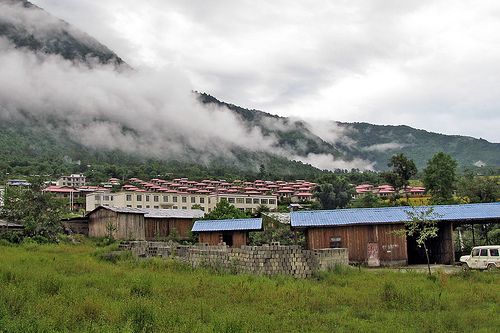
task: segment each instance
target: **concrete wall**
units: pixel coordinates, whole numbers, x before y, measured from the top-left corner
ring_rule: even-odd
[[[137,242],[122,242],[121,248],[133,251],[136,255],[144,257],[158,256],[165,257],[173,257],[187,263],[193,267],[205,267],[224,270],[235,273],[245,273],[261,275],[289,275],[300,278],[310,277],[316,272],[329,269],[339,264],[348,265],[348,256],[347,249],[338,248],[334,249],[304,250],[299,246],[266,245],[262,246],[243,246],[239,248],[230,248],[226,246],[180,246],[162,242]]]

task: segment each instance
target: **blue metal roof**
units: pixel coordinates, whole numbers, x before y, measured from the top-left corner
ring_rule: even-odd
[[[471,220],[500,219],[500,202],[495,203],[468,204],[456,205],[443,205],[411,207],[407,206],[376,208],[364,208],[310,211],[303,211],[291,212],[291,227],[315,227],[345,225],[368,224],[379,224],[398,223],[410,220],[407,212],[415,211],[422,211],[432,207],[434,216],[430,218],[438,221]]]
[[[224,231],[251,230],[262,230],[262,218],[248,218],[246,219],[237,219],[215,220],[200,220],[195,222],[192,229],[193,232],[201,232]]]

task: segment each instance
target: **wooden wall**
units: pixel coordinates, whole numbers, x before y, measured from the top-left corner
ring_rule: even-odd
[[[407,261],[407,254],[406,237],[394,235],[393,231],[403,228],[402,224],[395,225],[391,224],[385,225],[368,225],[346,226],[323,228],[310,228],[305,231],[308,249],[315,249],[330,248],[331,238],[340,238],[340,246],[348,249],[350,262],[357,262],[366,263],[368,260],[368,243],[374,243],[378,248],[379,259],[381,263],[394,261],[403,263]]]
[[[160,218],[145,218],[145,234],[146,240],[153,240],[169,236],[174,229],[179,238],[184,239],[189,238],[190,234],[193,224],[193,219],[185,219],[175,218],[170,219]]]
[[[247,245],[248,239],[248,233],[245,231],[232,231],[228,232],[199,232],[199,243],[204,243],[210,245],[216,245],[221,244],[225,235],[231,235],[232,243],[231,247],[235,248],[239,248],[244,245]]]
[[[89,215],[89,237],[106,237],[107,233],[106,226],[110,221],[116,229],[113,233],[113,238],[121,240],[145,240],[145,227],[144,216],[141,214],[117,213],[103,208],[94,212]]]
[[[218,232],[200,232],[199,235],[199,243],[202,243],[210,245],[217,245],[221,243],[222,241],[222,233]]]

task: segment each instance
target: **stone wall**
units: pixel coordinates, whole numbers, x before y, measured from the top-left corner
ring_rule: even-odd
[[[210,246],[204,245],[186,246],[178,245],[171,243],[159,242],[133,241],[120,244],[122,249],[130,250],[136,255],[142,257],[172,257],[187,263],[193,267],[204,267],[236,273],[245,273],[261,275],[289,275],[301,278],[309,277],[318,271],[330,269],[339,264],[348,265],[347,249],[339,249],[304,250],[299,246],[265,245],[261,246],[243,246],[239,248],[232,248],[225,246]]]

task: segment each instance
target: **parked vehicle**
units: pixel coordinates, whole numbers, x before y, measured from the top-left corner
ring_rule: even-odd
[[[474,269],[485,270],[494,270],[500,267],[500,245],[492,245],[490,246],[479,246],[473,248],[470,255],[462,256],[460,259],[460,261],[464,270]]]

